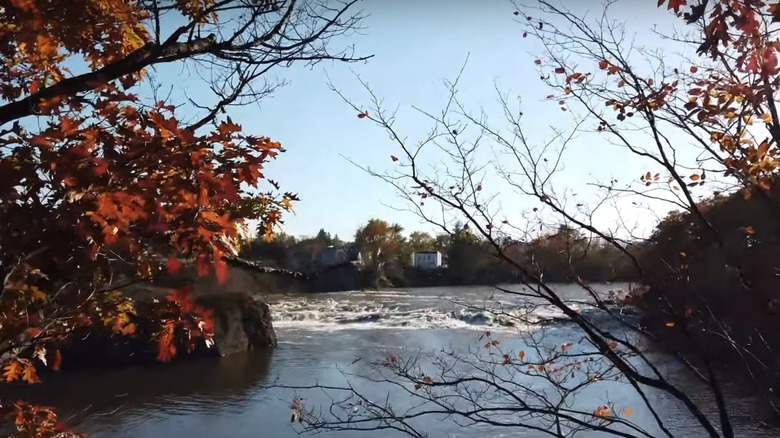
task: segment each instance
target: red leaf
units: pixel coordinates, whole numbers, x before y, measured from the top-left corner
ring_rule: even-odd
[[[679,13],[682,6],[686,5],[686,0],[668,0],[668,4],[667,9],[670,10],[674,10],[675,13]],[[658,5],[661,6],[664,2],[664,0],[659,0],[659,1]]]
[[[481,191],[482,189],[482,188],[481,184],[477,186],[476,189],[477,191]]]
[[[368,111],[364,111],[366,112],[360,113],[356,116],[361,119],[365,118],[369,115]]]
[[[227,264],[220,255],[215,263],[215,273],[217,280],[219,284],[223,284],[225,282],[227,274]]]
[[[560,74],[564,74],[565,72],[565,68],[563,67],[559,67],[555,69],[555,73]]]
[[[391,158],[393,162],[395,162],[399,160],[396,156],[391,155]]]
[[[59,350],[55,350],[54,355],[54,359],[52,362],[51,368],[55,371],[59,371],[61,366],[62,358],[61,354]]]
[[[40,328],[32,327],[26,330],[27,335],[31,337],[35,337],[39,335],[42,331]]]
[[[171,257],[167,260],[166,265],[167,271],[172,275],[178,275],[180,271],[181,265],[177,258]]]
[[[102,158],[97,157],[93,161],[96,166],[94,171],[96,175],[102,175],[108,172],[108,162]]]
[[[536,61],[535,59],[535,64],[537,65],[541,65],[542,63],[543,62],[539,59],[537,59]]]
[[[210,271],[210,267],[207,258],[206,254],[199,254],[196,259],[197,272],[199,276],[204,276],[208,275]]]

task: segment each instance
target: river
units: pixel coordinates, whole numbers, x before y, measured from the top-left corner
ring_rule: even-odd
[[[561,315],[548,306],[534,307],[526,323],[510,325],[511,319],[484,310],[463,308],[460,302],[475,306],[502,306],[507,313],[519,311],[517,298],[496,292],[494,288],[478,286],[299,295],[269,296],[280,346],[273,350],[237,355],[228,358],[177,363],[166,366],[48,376],[46,384],[29,386],[23,395],[39,403],[54,406],[69,425],[96,438],[153,437],[265,437],[282,438],[299,436],[300,428],[290,422],[290,400],[301,395],[308,408],[323,403],[323,393],[279,388],[315,384],[343,384],[344,373],[364,371],[370,358],[379,358],[390,352],[399,356],[452,349],[461,351],[484,344],[485,331],[490,331],[493,339],[500,339],[516,351],[532,336],[542,334],[549,343],[578,342],[582,337],[569,323],[548,323]],[[453,421],[435,417],[415,424],[433,437],[489,436],[494,437],[545,437],[541,432],[503,427],[462,428]],[[767,437],[780,435],[780,431],[759,427],[752,409],[752,397],[744,385],[731,384],[725,387],[739,437]],[[653,431],[653,423],[634,392],[627,384],[610,384],[577,400],[592,410],[600,404],[605,393],[615,405],[632,408],[632,421]],[[675,436],[693,437],[704,436],[679,403],[662,394],[650,394],[662,417]],[[675,362],[659,353],[653,355],[655,361],[709,413],[709,393],[676,367]],[[570,285],[555,286],[564,299],[575,301],[585,299],[581,289]],[[376,437],[398,436],[387,431],[342,433],[328,432],[323,436]],[[371,398],[383,399],[389,389],[381,385],[362,386]],[[600,285],[600,291],[623,287],[619,285]],[[594,432],[577,436],[604,436]]]

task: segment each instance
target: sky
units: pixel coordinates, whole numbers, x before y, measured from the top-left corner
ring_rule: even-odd
[[[550,136],[550,127],[569,127],[572,120],[559,109],[557,103],[544,100],[550,92],[541,82],[534,61],[543,47],[531,38],[522,38],[523,29],[513,14],[515,7],[507,0],[471,1],[462,0],[400,1],[364,0],[357,5],[367,14],[362,34],[331,43],[336,47],[354,43],[358,55],[375,55],[369,61],[352,64],[322,63],[310,68],[301,66],[277,70],[273,73],[289,83],[258,105],[231,109],[230,115],[248,134],[268,136],[280,143],[288,151],[267,166],[265,175],[281,184],[283,190],[297,193],[302,201],[295,203],[295,212],[285,215],[283,231],[296,235],[315,235],[320,228],[349,240],[358,227],[374,217],[398,223],[407,231],[436,231],[413,214],[389,208],[406,206],[392,187],[355,166],[349,160],[379,171],[389,170],[394,164],[389,156],[400,154],[383,130],[365,119],[358,119],[355,112],[327,87],[327,78],[358,104],[367,103],[367,97],[354,74],[360,75],[389,108],[400,104],[396,128],[412,140],[421,137],[431,123],[413,110],[412,105],[436,112],[443,107],[449,95],[441,80],[454,77],[469,57],[459,89],[461,101],[476,111],[485,110],[491,120],[501,118],[496,103],[495,85],[523,98],[524,126],[540,141]],[[640,163],[634,164],[608,149],[585,138],[566,157],[566,170],[558,184],[576,188],[590,178],[630,178],[644,173],[647,167]],[[630,31],[639,32],[639,40],[652,38],[649,28],[654,23],[669,26],[675,19],[665,11],[657,9],[655,0],[622,0],[613,11],[611,18],[626,22]],[[199,85],[182,76],[180,69],[161,70],[161,79],[185,85],[188,92],[197,95]],[[514,200],[511,193],[501,193],[503,208],[514,211],[531,208],[533,200]],[[576,5],[584,12],[597,13],[601,10],[600,1],[580,0]],[[643,214],[628,212],[649,228],[653,222]],[[614,221],[615,217],[605,216],[604,221]]]

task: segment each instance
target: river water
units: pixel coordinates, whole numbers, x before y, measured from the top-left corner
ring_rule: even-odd
[[[347,380],[344,373],[362,373],[372,367],[367,362],[390,353],[401,356],[483,347],[486,330],[515,352],[526,347],[532,337],[553,344],[580,343],[583,336],[568,323],[554,321],[561,315],[549,306],[521,307],[519,300],[488,287],[450,287],[364,292],[273,296],[265,297],[271,305],[280,346],[274,350],[244,354],[221,359],[185,362],[164,366],[49,376],[47,383],[23,389],[31,400],[55,407],[70,426],[95,438],[154,437],[265,437],[280,438],[300,436],[300,425],[290,423],[290,401],[301,396],[306,407],[326,406],[323,392],[289,389],[278,386],[341,385]],[[635,392],[626,384],[605,382],[576,401],[591,412],[608,398],[618,409],[631,408],[631,420],[647,429],[651,436],[661,436]],[[463,428],[452,419],[432,417],[414,423],[433,437],[527,437],[548,436],[541,432],[514,427],[482,426]],[[759,426],[752,397],[744,385],[727,385],[727,396],[740,437],[780,437],[780,431]],[[667,395],[650,393],[650,397],[673,436],[690,437],[704,436],[685,409]],[[674,361],[658,352],[651,357],[707,411],[712,413],[709,393],[675,365]],[[373,383],[360,386],[365,396],[383,400],[391,392],[399,407],[412,402],[386,385]],[[324,436],[375,437],[401,436],[391,431],[361,431],[348,433],[328,432]],[[556,288],[565,299],[575,302],[585,298],[580,288],[560,284]],[[621,288],[625,285],[600,285],[600,291]],[[525,312],[524,322],[520,323],[510,316]],[[605,435],[592,431],[577,436],[596,437]],[[500,307],[504,316],[495,315]],[[612,326],[613,334],[621,328]],[[481,310],[482,305],[494,311]]]

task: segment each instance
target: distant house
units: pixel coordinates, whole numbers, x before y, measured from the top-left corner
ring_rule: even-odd
[[[438,268],[442,266],[442,254],[438,251],[431,251],[429,252],[417,252],[413,253],[412,262],[412,266],[422,269],[434,269]]]

